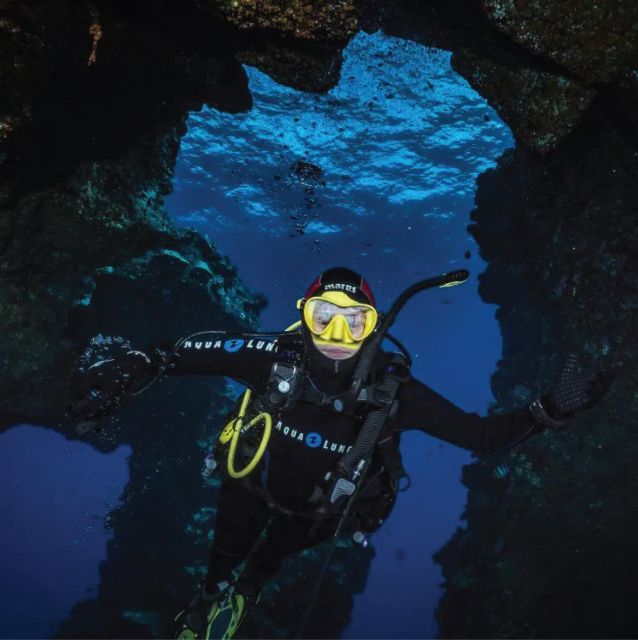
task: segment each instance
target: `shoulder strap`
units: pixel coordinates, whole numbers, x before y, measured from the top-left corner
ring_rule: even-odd
[[[374,402],[367,412],[360,432],[354,445],[337,463],[334,471],[327,476],[323,487],[318,487],[313,495],[318,510],[328,515],[340,509],[341,498],[347,498],[355,493],[358,485],[366,473],[374,450],[380,445],[381,454],[394,480],[398,481],[407,474],[403,468],[399,452],[387,425],[387,420],[395,415],[398,406],[396,396],[400,385],[409,378],[409,369],[402,354],[392,354],[384,364],[380,379],[373,387]],[[389,439],[386,443],[386,434]]]

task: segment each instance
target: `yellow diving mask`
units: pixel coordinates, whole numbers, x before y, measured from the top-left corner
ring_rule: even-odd
[[[303,317],[306,325],[312,333],[316,340],[327,343],[336,344],[347,348],[358,349],[361,342],[371,334],[376,326],[378,317],[376,309],[370,305],[357,302],[341,291],[327,291],[316,297],[312,297],[304,302],[300,300],[297,307],[303,305]]]

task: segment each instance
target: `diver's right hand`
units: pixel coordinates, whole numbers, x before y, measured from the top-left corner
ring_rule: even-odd
[[[109,416],[120,406],[126,402],[133,392],[145,378],[151,378],[157,371],[150,356],[139,350],[122,347],[115,353],[97,360],[79,372],[78,387],[79,395],[70,403],[68,408],[71,416],[82,423],[89,421],[95,421]],[[86,427],[81,431],[88,431]]]

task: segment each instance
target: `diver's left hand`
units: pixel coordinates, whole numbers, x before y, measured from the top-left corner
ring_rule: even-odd
[[[556,383],[552,389],[547,395],[533,403],[530,408],[538,421],[545,426],[553,428],[561,428],[565,426],[565,421],[579,412],[596,404],[607,390],[609,379],[605,372],[594,366],[582,372],[578,368],[578,356],[574,353],[570,353],[567,358]]]
[[[556,384],[547,396],[548,408],[553,415],[560,419],[571,417],[580,411],[594,405],[605,393],[608,381],[605,375],[596,365],[580,374],[578,370],[578,356],[572,352],[567,358]]]

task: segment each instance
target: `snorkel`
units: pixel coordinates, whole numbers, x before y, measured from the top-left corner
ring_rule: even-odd
[[[363,348],[356,367],[353,380],[348,395],[352,403],[361,398],[363,384],[368,378],[378,352],[384,339],[388,337],[406,354],[405,350],[397,340],[389,337],[388,332],[402,308],[413,296],[422,291],[433,288],[445,288],[455,286],[463,283],[469,278],[469,272],[465,270],[458,270],[420,281],[411,286],[401,293],[389,310],[383,317],[381,323],[369,339],[368,344]],[[349,477],[355,468],[366,464],[369,457],[374,447],[389,411],[391,407],[384,407],[369,412],[355,443],[349,451],[341,459],[337,465],[339,472],[345,477]]]

